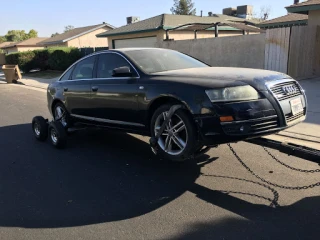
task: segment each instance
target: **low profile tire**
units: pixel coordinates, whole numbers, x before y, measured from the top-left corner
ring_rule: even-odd
[[[49,124],[49,128],[48,131],[50,140],[53,146],[59,149],[65,148],[67,141],[67,137],[66,130],[62,124],[63,123],[56,121],[54,121]]]
[[[72,127],[73,124],[70,115],[63,104],[60,102],[59,102],[55,104],[53,108],[53,116],[55,120],[56,120],[60,118],[62,119],[59,120],[65,129]],[[61,118],[61,116],[62,116],[64,117]]]
[[[48,135],[48,124],[46,120],[42,117],[41,116],[37,116],[33,118],[32,123],[32,128],[35,136],[37,140],[41,141],[45,141],[47,139]]]
[[[197,136],[195,125],[191,116],[184,109],[180,109],[175,112],[170,121],[167,125],[164,131],[157,142],[158,154],[161,158],[176,162],[182,162],[188,160],[194,153],[196,148]],[[152,117],[151,122],[151,136],[155,137],[156,134],[160,129],[168,112],[172,105],[162,105],[155,111]]]

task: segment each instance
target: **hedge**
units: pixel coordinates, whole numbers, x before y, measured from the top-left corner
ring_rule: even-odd
[[[6,60],[7,64],[19,65],[19,68],[24,72],[28,72],[33,69],[47,70],[47,69],[64,71],[74,62],[81,58],[81,54],[79,50],[80,49],[68,47],[53,47],[55,48],[50,48],[39,50],[30,51],[13,53],[6,55]]]

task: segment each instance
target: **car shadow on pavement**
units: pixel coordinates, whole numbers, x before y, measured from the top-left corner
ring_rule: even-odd
[[[63,150],[54,149],[49,142],[43,143],[35,140],[31,128],[31,124],[0,127],[0,147],[2,154],[0,165],[0,226],[13,226],[31,228],[52,228],[85,225],[127,219],[142,215],[154,210],[175,199],[188,190],[200,175],[200,168],[194,160],[183,164],[175,164],[162,161],[154,157],[147,143],[131,135],[101,130],[93,130],[74,133],[70,136],[67,148]],[[201,159],[205,161],[210,159]]]
[[[33,136],[30,124],[0,127],[0,147],[1,151],[0,172],[0,226],[35,228],[52,228],[78,226],[129,219],[146,214],[159,208],[174,200],[187,191],[194,193],[200,199],[239,215],[239,218],[228,218],[210,223],[192,223],[186,231],[178,236],[173,236],[173,239],[254,238],[258,239],[272,236],[276,239],[288,236],[292,238],[307,238],[319,233],[320,211],[319,197],[306,198],[290,206],[273,208],[265,205],[254,204],[235,197],[225,192],[212,190],[196,183],[196,179],[201,176],[201,167],[217,159],[206,156],[195,161],[189,161],[183,164],[175,164],[157,159],[152,153],[149,146],[146,142],[128,134],[116,133],[110,131],[94,130],[79,132],[71,135],[66,150],[56,150],[48,143],[42,143],[35,140]],[[277,202],[277,192],[269,188],[274,193],[273,205]],[[219,176],[211,175],[215,178],[233,178],[226,176]],[[257,195],[252,197],[265,198]],[[246,182],[251,180],[241,179]]]

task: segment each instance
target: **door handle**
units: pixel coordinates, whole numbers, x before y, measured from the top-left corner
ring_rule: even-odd
[[[68,88],[66,87],[64,87],[64,92],[67,92],[68,90]]]
[[[97,92],[98,91],[98,87],[97,86],[93,86],[92,89],[93,92]]]

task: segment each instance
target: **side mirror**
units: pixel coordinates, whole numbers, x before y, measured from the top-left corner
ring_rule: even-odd
[[[113,72],[112,76],[117,77],[131,77],[132,75],[130,68],[126,66],[122,67],[116,68],[113,70]]]

